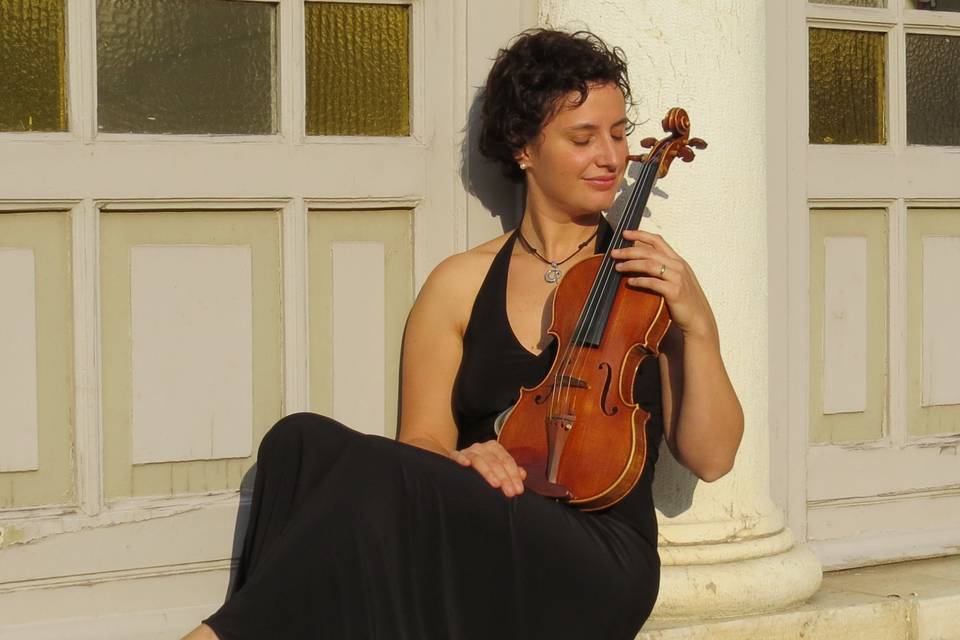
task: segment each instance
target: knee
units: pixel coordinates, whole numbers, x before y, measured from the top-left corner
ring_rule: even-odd
[[[351,432],[348,428],[336,421],[326,416],[309,412],[301,412],[285,416],[270,428],[261,441],[258,453],[258,459],[262,460],[292,449],[301,449],[306,442],[317,439],[344,436],[344,432]]]
[[[625,606],[629,607],[644,620],[649,616],[658,596],[660,583],[660,570],[659,563],[652,565],[645,565],[640,569],[628,576],[621,590],[621,595],[627,596]]]

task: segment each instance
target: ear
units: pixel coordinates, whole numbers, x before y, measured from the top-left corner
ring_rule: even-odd
[[[529,152],[529,145],[523,147],[520,151],[516,153],[514,157],[518,165],[520,165],[522,170],[529,168],[532,164],[531,159],[531,155]]]

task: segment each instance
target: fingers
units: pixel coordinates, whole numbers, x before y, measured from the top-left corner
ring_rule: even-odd
[[[663,280],[679,278],[681,266],[674,260],[666,259],[662,261],[655,258],[641,258],[643,259],[626,260],[615,263],[615,269],[620,272],[649,274]]]
[[[680,257],[664,239],[661,235],[652,233],[638,229],[633,230],[627,229],[623,231],[623,237],[628,240],[634,241],[638,241],[646,243],[665,253],[668,257],[676,259]]]
[[[497,457],[505,471],[515,493],[518,494],[523,492],[523,469],[519,466],[511,455],[498,443],[494,443],[491,447],[493,454]]]
[[[645,259],[655,260],[658,264],[661,263],[666,264],[668,267],[681,263],[682,259],[677,256],[673,256],[668,253],[648,244],[643,243],[611,250],[611,256],[618,261],[627,261]]]
[[[461,451],[454,452],[451,457],[460,464],[474,467],[491,486],[501,489],[507,497],[511,497],[523,492],[523,480],[526,476],[526,472],[518,466],[510,454],[498,443],[494,441],[483,443],[477,443]]]
[[[679,290],[679,286],[658,277],[635,276],[627,278],[627,283],[629,286],[641,288],[656,292],[669,301],[676,298]]]

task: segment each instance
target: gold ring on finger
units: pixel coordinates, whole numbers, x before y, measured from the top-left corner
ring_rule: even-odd
[[[661,264],[661,266],[659,272],[659,277],[663,277],[665,272],[667,268],[665,264]]]

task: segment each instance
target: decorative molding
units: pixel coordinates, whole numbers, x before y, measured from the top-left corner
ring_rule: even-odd
[[[405,198],[401,197],[394,199],[370,198],[359,197],[355,198],[304,198],[305,207],[309,213],[314,211],[321,212],[325,210],[337,211],[350,210],[415,209],[422,204],[422,198]]]
[[[81,200],[45,199],[17,200],[12,199],[10,200],[0,200],[0,215],[7,213],[46,212],[67,212],[72,210],[80,204]]]
[[[292,203],[290,198],[189,198],[141,199],[125,199],[119,198],[95,201],[98,210],[105,213],[159,213],[175,211],[180,212],[203,213],[209,211],[235,211],[239,213],[246,212],[278,211]]]
[[[960,484],[957,485],[946,485],[939,487],[932,487],[882,493],[877,495],[857,496],[830,499],[812,500],[808,502],[808,509],[822,509],[834,507],[861,506],[908,500],[916,498],[960,497]]]

